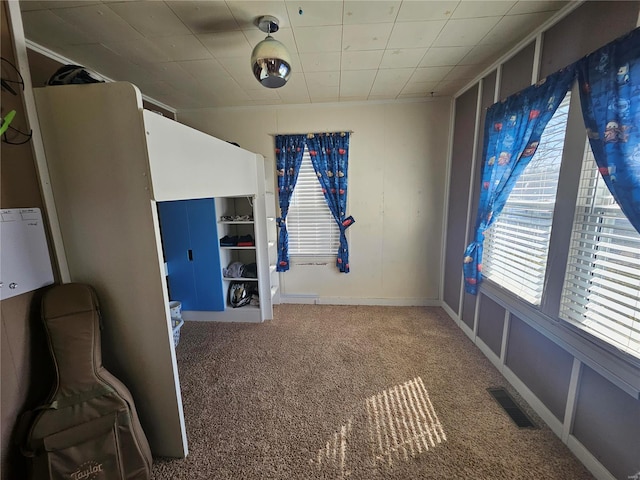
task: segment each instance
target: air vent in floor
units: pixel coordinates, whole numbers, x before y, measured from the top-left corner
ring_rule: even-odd
[[[536,428],[536,426],[527,415],[514,400],[508,392],[502,387],[496,388],[487,388],[488,391],[502,408],[503,408],[516,425],[521,428]]]

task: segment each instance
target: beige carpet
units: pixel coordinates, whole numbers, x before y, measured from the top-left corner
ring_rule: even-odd
[[[177,351],[190,453],[186,459],[154,459],[153,479],[539,479],[589,479],[593,477],[515,393],[499,373],[440,308],[294,305],[280,305],[275,308],[275,320],[262,324],[241,324],[186,322]],[[486,388],[505,385],[541,429],[519,429],[487,392]]]

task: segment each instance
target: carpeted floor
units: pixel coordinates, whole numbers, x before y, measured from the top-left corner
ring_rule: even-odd
[[[263,324],[185,322],[177,352],[190,453],[186,459],[154,459],[153,479],[531,479],[551,480],[592,479],[591,475],[518,396],[498,372],[440,308],[306,305],[277,305],[274,320]],[[519,429],[486,391],[487,387],[506,386],[540,428]]]

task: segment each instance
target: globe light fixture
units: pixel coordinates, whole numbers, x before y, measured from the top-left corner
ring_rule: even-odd
[[[289,78],[291,73],[291,58],[285,46],[280,42],[271,37],[271,33],[277,32],[279,28],[278,19],[272,16],[263,16],[258,18],[258,26],[261,31],[267,33],[267,37],[256,45],[251,56],[251,68],[256,79],[264,86],[268,88],[279,88],[285,85]]]

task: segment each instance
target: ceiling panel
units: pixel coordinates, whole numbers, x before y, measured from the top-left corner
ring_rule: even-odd
[[[443,19],[437,21],[415,22],[408,22],[396,23],[392,31],[390,39],[387,48],[395,49],[396,48],[410,48],[429,47],[433,42],[442,30],[446,23]]]
[[[109,8],[117,14],[139,32],[145,36],[149,37],[158,36],[183,35],[192,33],[176,15],[170,7],[163,2],[147,0],[136,2],[129,2],[109,4]]]
[[[319,1],[268,0],[264,1],[182,0],[120,0],[40,1],[20,1],[25,33],[31,47],[45,54],[49,51],[115,80],[132,81],[148,97],[175,109],[232,106],[416,98],[453,94],[491,65],[493,61],[566,6],[565,12],[576,5],[565,1],[530,0],[516,1],[325,0]],[[267,35],[257,28],[259,16],[276,16],[280,28],[271,36],[284,44],[291,57],[292,75],[288,83],[280,89],[265,89],[254,79],[249,60],[253,49]]]
[[[417,67],[426,53],[427,49],[423,48],[417,49],[389,49],[385,50],[382,61],[380,64],[379,68],[383,69],[396,68],[413,68]]]
[[[230,9],[224,1],[168,1],[167,4],[190,31],[196,34],[234,30],[238,30],[242,28],[235,19]],[[252,25],[244,25],[248,28]]]
[[[456,1],[406,1],[402,3],[396,22],[416,21],[443,20],[448,20],[460,2]]]
[[[342,25],[343,5],[343,1],[328,1],[315,1],[287,2],[286,5],[291,25],[295,27],[324,26],[331,26]],[[261,14],[275,15],[266,10]]]

